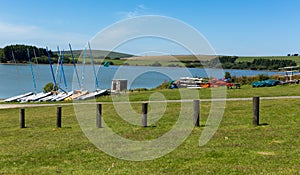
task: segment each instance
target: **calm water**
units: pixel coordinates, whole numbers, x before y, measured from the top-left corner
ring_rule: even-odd
[[[96,66],[97,76],[100,89],[110,89],[112,79],[128,79],[128,89],[141,88],[153,88],[166,81],[175,80],[181,77],[189,77],[193,76],[204,77],[215,77],[222,78],[225,71],[230,72],[232,76],[249,76],[261,74],[267,74],[269,75],[278,74],[278,72],[259,71],[243,70],[224,70],[224,72],[219,70],[194,68],[189,69],[181,68],[172,68],[150,67],[117,66],[103,67]],[[34,91],[34,87],[30,67],[30,65],[0,65],[0,80],[1,84],[0,89],[0,99],[2,99],[17,95],[31,91]],[[34,65],[33,67],[37,88],[37,92],[41,92],[46,84],[50,82],[53,82],[50,67],[49,65]],[[96,86],[92,66],[88,65],[84,66],[84,74],[82,74],[83,70],[83,66],[77,65],[77,67],[80,83],[83,84],[84,89],[87,89],[91,91],[95,90]],[[68,90],[75,89],[80,89],[80,86],[75,75],[73,66],[64,66],[64,69],[67,83],[67,87],[65,87],[63,79],[58,78],[58,83],[61,82],[61,87]],[[53,66],[55,74],[56,71],[56,66]]]

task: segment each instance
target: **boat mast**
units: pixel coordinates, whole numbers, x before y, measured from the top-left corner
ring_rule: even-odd
[[[59,48],[59,46],[57,46],[58,54],[58,59],[56,68],[55,77],[57,81],[58,79],[59,74],[60,66],[59,68],[60,64],[61,56],[61,52]]]
[[[66,88],[66,92],[68,92],[68,89],[65,75],[63,66],[64,56],[64,49],[62,52],[61,65],[60,63],[61,72],[61,76],[63,76],[64,82],[64,84]]]
[[[33,68],[30,55],[29,49],[27,49],[28,60],[29,60],[31,71],[32,77],[34,88],[34,92],[36,95],[37,91],[36,88],[36,84],[34,75]]]
[[[12,52],[12,56],[14,63],[16,66],[17,76],[20,77],[21,77],[21,75],[18,67],[19,67],[17,64],[14,53],[13,49]],[[22,86],[19,87],[23,87],[22,90],[25,91],[25,88]],[[19,83],[20,85],[20,80]]]
[[[99,88],[98,80],[97,76],[94,64],[94,61],[91,48],[90,45],[89,41],[88,43],[89,50],[90,52],[90,56],[92,64],[94,74],[96,86],[96,92]]]
[[[50,65],[50,68],[52,76],[54,83],[54,87],[57,87],[57,84],[54,73],[51,60],[50,58],[50,54],[48,50],[48,47],[46,47],[46,51],[48,56],[48,60]]]
[[[69,43],[70,52],[72,57],[72,60],[74,68],[74,69],[77,79],[80,90],[82,88],[80,82],[77,70],[75,61],[74,56],[72,50],[71,44]]]

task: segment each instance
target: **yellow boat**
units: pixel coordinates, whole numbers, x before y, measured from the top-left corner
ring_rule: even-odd
[[[88,94],[88,91],[74,91],[73,95],[72,95],[69,97],[63,100],[66,101],[71,101],[84,95]]]

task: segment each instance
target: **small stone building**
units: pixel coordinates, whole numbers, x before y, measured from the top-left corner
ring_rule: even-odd
[[[112,80],[111,90],[114,91],[123,91],[127,90],[127,80],[123,79],[115,79],[117,80]]]

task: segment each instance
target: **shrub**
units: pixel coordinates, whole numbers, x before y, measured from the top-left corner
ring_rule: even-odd
[[[49,83],[48,83],[44,86],[43,91],[43,92],[47,93],[45,92],[51,92],[52,90],[57,91],[58,89],[58,87],[57,86],[53,86],[55,85],[51,82]]]
[[[163,66],[157,61],[150,66],[157,67]]]
[[[260,81],[268,80],[269,78],[269,76],[264,74],[262,74],[258,75],[259,82]]]
[[[155,88],[156,89],[170,89],[171,87],[171,83],[167,81],[164,82],[160,85]]]

